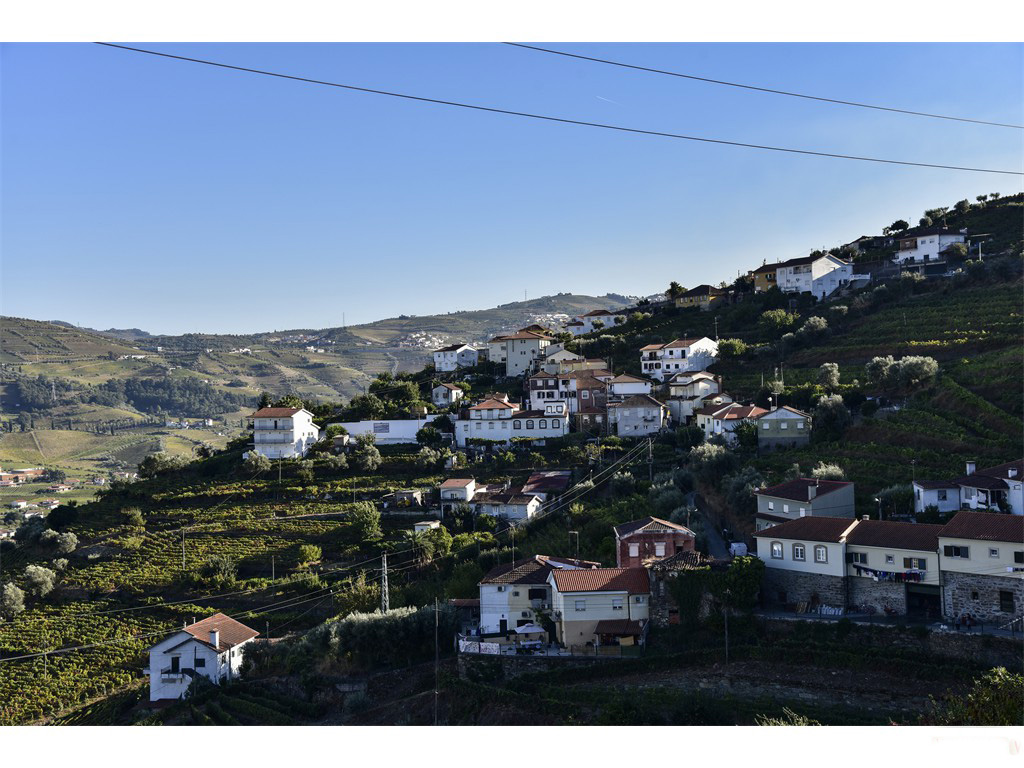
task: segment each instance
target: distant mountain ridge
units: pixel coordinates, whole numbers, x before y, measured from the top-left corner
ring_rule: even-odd
[[[83,331],[108,337],[129,341],[135,341],[141,339],[153,338],[153,334],[137,328],[121,329],[112,328],[105,330],[101,330],[85,327],[80,327],[68,322],[59,320],[45,321],[51,324]]]

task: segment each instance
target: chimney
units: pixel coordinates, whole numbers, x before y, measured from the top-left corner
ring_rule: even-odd
[[[219,631],[215,629],[214,630],[210,630],[209,635],[210,639],[210,643],[215,649],[219,647]]]
[[[870,520],[870,516],[868,515],[862,515],[862,521],[868,521]]]
[[[813,485],[808,486],[808,500],[811,501],[816,497],[818,488],[817,487],[817,482]]]
[[[1014,467],[1010,467],[1008,470],[1008,477],[1011,478],[1016,478],[1018,474],[1018,470]]]
[[[969,476],[974,474],[976,469],[976,462],[972,461],[968,461],[966,464],[966,474]]]

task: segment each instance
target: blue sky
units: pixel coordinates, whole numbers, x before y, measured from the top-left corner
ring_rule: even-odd
[[[763,261],[789,258],[876,231],[898,217],[916,222],[923,210],[986,192],[1020,192],[1020,177],[901,167],[774,153],[626,134],[422,104],[210,68],[91,45],[25,43],[2,47],[2,314],[76,322],[91,327],[140,327],[155,333],[240,332],[341,325],[393,316],[479,308],[557,292],[650,294],[675,279],[687,286],[730,279]],[[138,44],[155,50],[374,88],[598,122],[733,140],[905,160],[1021,170],[1023,132],[817,103],[643,73],[493,44]],[[1022,124],[1022,46],[1009,44],[551,44],[547,46],[647,66],[837,98]]]

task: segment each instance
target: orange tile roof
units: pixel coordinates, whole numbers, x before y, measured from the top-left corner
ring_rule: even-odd
[[[270,407],[262,408],[251,414],[249,418],[287,418],[299,412],[304,409],[298,408]]]
[[[560,592],[627,592],[631,594],[646,594],[650,592],[650,584],[647,572],[644,568],[603,568],[597,569],[558,571],[552,573],[556,589]]]
[[[215,630],[219,632],[217,651],[222,652],[258,636],[259,632],[221,613],[217,613],[205,619],[184,627],[184,631],[191,635],[197,640],[210,647],[210,632]]]

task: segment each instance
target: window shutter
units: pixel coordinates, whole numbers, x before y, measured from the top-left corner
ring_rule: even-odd
[[[912,559],[910,558],[904,558],[903,561],[903,567],[906,568],[911,568],[912,566]]]
[[[953,547],[950,545],[945,545],[943,549],[945,557],[953,557]]]
[[[854,554],[848,552],[846,555],[846,562],[849,564],[854,562]]]

